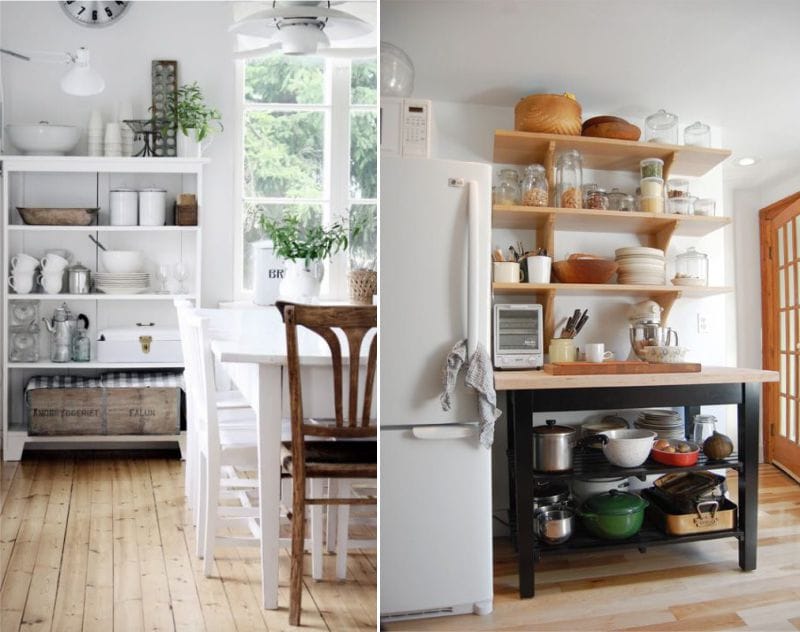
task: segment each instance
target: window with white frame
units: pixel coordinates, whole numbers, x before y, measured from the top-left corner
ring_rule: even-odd
[[[240,183],[241,198],[237,244],[236,295],[243,296],[252,291],[253,276],[251,244],[264,238],[259,222],[261,214],[278,215],[291,212],[307,220],[328,224],[341,218],[349,218],[351,226],[357,223],[364,228],[352,243],[348,255],[339,255],[328,263],[322,293],[332,297],[344,297],[347,292],[346,277],[348,266],[376,268],[377,161],[377,69],[375,60],[325,60],[321,58],[274,55],[239,63],[241,94]]]

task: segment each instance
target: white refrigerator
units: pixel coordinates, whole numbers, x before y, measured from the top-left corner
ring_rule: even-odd
[[[492,609],[492,555],[491,452],[478,442],[477,394],[466,389],[461,372],[450,412],[443,411],[440,402],[446,356],[455,343],[467,338],[470,355],[478,341],[488,350],[490,337],[490,252],[491,166],[484,164],[425,159],[381,158],[380,257],[381,261],[380,312],[380,608],[382,621],[465,613],[488,614]]]

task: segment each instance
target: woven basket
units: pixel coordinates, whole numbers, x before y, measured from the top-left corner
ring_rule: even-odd
[[[582,112],[580,104],[574,99],[563,95],[547,94],[537,94],[525,97],[519,101],[515,108],[515,129],[519,131],[581,136],[582,122]]]
[[[356,304],[372,305],[373,296],[377,291],[377,272],[370,270],[353,270],[348,273],[349,285],[349,292],[351,301]]]

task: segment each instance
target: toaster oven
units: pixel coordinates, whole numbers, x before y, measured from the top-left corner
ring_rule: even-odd
[[[493,332],[494,366],[500,369],[524,369],[537,368],[543,366],[543,310],[541,304],[494,304]]]

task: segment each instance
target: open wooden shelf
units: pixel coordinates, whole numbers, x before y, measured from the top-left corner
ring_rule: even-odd
[[[642,235],[654,235],[674,224],[673,235],[683,236],[702,237],[731,223],[731,217],[682,215],[675,214],[594,210],[588,209],[572,209],[524,206],[507,206],[493,205],[492,222],[493,228],[527,229],[541,229],[551,220],[555,230],[596,232],[632,233]]]
[[[595,284],[561,283],[538,284],[526,283],[493,283],[492,287],[495,294],[518,295],[544,294],[548,293],[590,296],[613,294],[618,295],[652,297],[670,294],[677,294],[681,296],[698,298],[733,292],[733,287],[707,287],[660,285]]]
[[[574,149],[580,151],[585,169],[638,172],[640,160],[647,158],[660,158],[665,161],[665,179],[671,173],[687,176],[702,176],[731,156],[731,150],[679,145],[668,145],[611,139],[525,132],[506,130],[495,130],[493,159],[495,163],[525,165],[535,163],[546,164],[552,161],[552,154]]]

